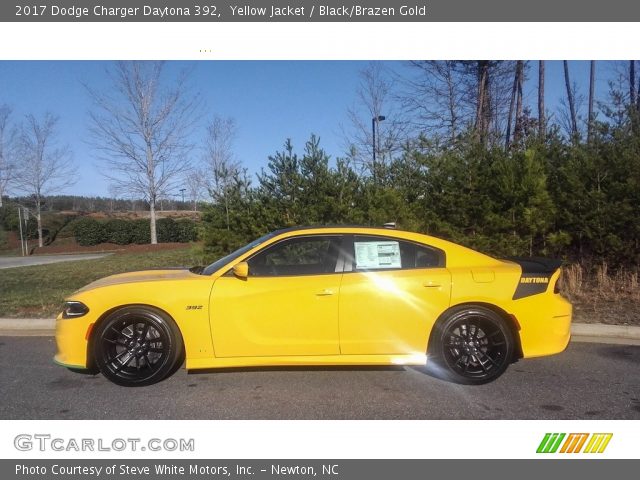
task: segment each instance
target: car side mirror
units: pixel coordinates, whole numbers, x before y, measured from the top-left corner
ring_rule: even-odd
[[[233,266],[233,272],[235,276],[241,279],[247,279],[247,278],[249,274],[249,267],[247,262],[241,262]]]

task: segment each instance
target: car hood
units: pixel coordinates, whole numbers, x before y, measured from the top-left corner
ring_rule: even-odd
[[[192,273],[186,268],[181,268],[177,269],[164,269],[137,271],[114,275],[102,278],[88,284],[75,292],[76,293],[82,292],[102,287],[123,284],[147,282],[166,281],[179,280],[193,277],[197,274]]]

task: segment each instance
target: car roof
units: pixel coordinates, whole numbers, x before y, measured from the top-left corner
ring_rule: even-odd
[[[272,232],[274,235],[298,231],[311,230],[318,230],[325,229],[329,230],[342,229],[359,229],[376,230],[397,232],[416,233],[416,232],[405,231],[389,227],[379,227],[354,224],[337,224],[333,225],[318,225],[296,226],[289,227],[278,229]]]

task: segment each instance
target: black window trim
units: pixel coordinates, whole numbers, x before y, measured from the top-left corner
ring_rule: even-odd
[[[295,235],[280,239],[264,247],[242,261],[247,263],[256,256],[284,242],[296,239],[319,237],[338,237],[339,240],[338,245],[339,252],[334,272],[308,273],[293,275],[269,275],[251,276],[251,272],[249,269],[249,278],[288,278],[299,277],[320,276],[344,274],[344,267],[347,263],[348,258],[346,250],[348,247],[347,239],[348,235],[343,233],[316,233],[318,234]],[[222,275],[224,276],[233,276],[233,266]]]
[[[446,268],[446,252],[439,248],[426,244],[403,238],[392,236],[377,234],[358,234],[349,234],[350,239],[344,249],[344,253],[348,252],[349,257],[345,258],[345,264],[344,273],[382,272],[389,271],[416,270],[431,270],[441,268]],[[365,237],[380,238],[386,240],[410,243],[419,247],[426,248],[434,251],[440,258],[439,266],[429,267],[409,267],[389,268],[361,269],[356,269],[355,254],[355,242],[356,237]]]

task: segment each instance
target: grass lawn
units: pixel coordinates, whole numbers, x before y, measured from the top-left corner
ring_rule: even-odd
[[[129,253],[117,254],[95,260],[65,262],[45,265],[6,269],[0,270],[0,317],[51,318],[57,315],[65,297],[81,287],[99,278],[113,274],[150,268],[200,265],[208,263],[195,247],[186,249],[166,250],[138,253]]]

